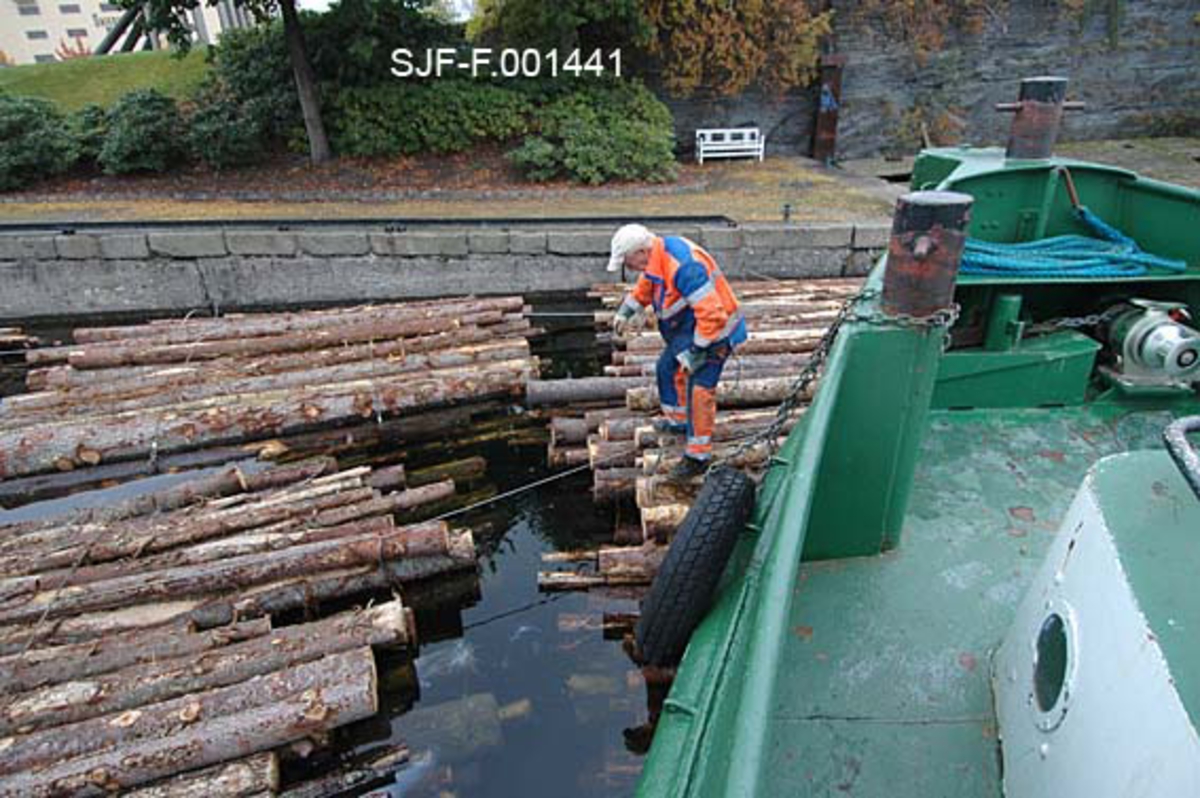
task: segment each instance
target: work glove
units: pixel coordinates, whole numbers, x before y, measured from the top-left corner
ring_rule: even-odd
[[[622,336],[631,329],[637,314],[633,308],[626,304],[622,304],[615,313],[612,323],[612,328],[615,335]]]
[[[676,360],[684,370],[690,374],[693,374],[705,365],[707,358],[707,353],[703,350],[695,347],[691,347],[676,355]]]

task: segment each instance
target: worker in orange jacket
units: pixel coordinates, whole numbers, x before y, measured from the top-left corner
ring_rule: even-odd
[[[670,475],[676,479],[686,479],[705,472],[712,455],[712,440],[716,409],[716,388],[726,361],[736,346],[748,339],[747,328],[736,297],[711,255],[684,237],[657,236],[642,225],[633,224],[620,227],[613,236],[608,271],[615,272],[623,267],[641,273],[635,286],[624,298],[613,320],[614,331],[621,336],[647,306],[652,308],[666,344],[656,367],[657,385],[664,418],[657,428],[687,437],[685,456]]]

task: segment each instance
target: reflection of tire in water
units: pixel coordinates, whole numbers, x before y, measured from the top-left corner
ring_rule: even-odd
[[[645,663],[658,666],[675,666],[681,658],[691,634],[709,608],[719,580],[737,539],[747,522],[754,503],[755,486],[751,480],[739,471],[723,467],[710,472],[697,498],[674,536],[667,554],[644,601],[636,629],[637,650]]]

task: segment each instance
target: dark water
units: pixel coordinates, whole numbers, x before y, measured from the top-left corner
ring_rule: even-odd
[[[284,783],[323,775],[397,743],[408,744],[411,760],[395,780],[382,783],[387,794],[409,796],[620,796],[632,793],[641,769],[641,757],[626,747],[626,731],[647,722],[646,689],[639,672],[625,654],[619,639],[606,639],[600,626],[604,613],[636,613],[636,596],[600,593],[538,593],[537,578],[543,551],[589,549],[610,541],[613,511],[593,507],[590,474],[586,472],[455,517],[452,523],[475,529],[480,571],[405,589],[404,601],[416,609],[421,646],[415,658],[409,653],[382,653],[378,656],[382,710],[376,717],[338,731],[327,746],[303,757],[284,757]],[[545,444],[529,440],[527,424],[524,438],[495,440],[468,448],[393,452],[394,459],[415,467],[480,454],[490,463],[483,484],[505,492],[546,476]],[[582,319],[548,318],[535,321],[552,333],[534,343],[546,376],[582,376],[598,373],[601,360],[589,322]],[[180,479],[181,475],[162,475],[104,490],[77,493],[64,499],[0,511],[0,524],[120,500]],[[578,297],[540,297],[535,310],[556,313],[589,312],[593,307]],[[17,391],[21,375],[10,370],[0,395]],[[373,452],[373,463],[381,466],[393,458]],[[524,411],[512,407],[511,416],[520,421]]]

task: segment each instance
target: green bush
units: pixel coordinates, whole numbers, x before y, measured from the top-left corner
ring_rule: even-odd
[[[0,92],[0,190],[11,190],[28,184],[39,178],[64,172],[74,164],[77,156],[77,149],[68,121],[55,105],[43,99],[10,96]]]
[[[109,128],[99,155],[99,162],[106,173],[121,174],[143,171],[163,172],[183,161],[185,153],[182,140],[183,124],[178,108],[173,100],[155,90],[147,89],[129,93],[116,102],[107,115]]]
[[[490,84],[449,80],[430,84],[396,84],[370,89],[349,89],[339,92],[328,105],[327,119],[334,149],[341,154],[356,156],[385,156],[423,152],[449,153],[466,151],[482,141],[508,141],[526,132],[533,105],[520,92]]]
[[[213,80],[201,90],[200,96],[214,92],[224,93],[256,114],[266,136],[286,142],[297,132],[303,140],[303,121],[281,23],[275,21],[261,26],[226,31],[222,35],[220,45],[209,50],[213,65]]]
[[[665,182],[675,178],[677,170],[673,149],[674,145],[673,124],[669,110],[638,82],[611,82],[598,84],[580,84],[576,91],[553,100],[536,111],[534,125],[536,133],[509,154],[510,159],[532,180],[545,180],[562,175],[578,182],[598,184],[614,180],[642,180]]]
[[[99,155],[108,131],[107,113],[103,107],[95,104],[88,104],[70,116],[70,124],[77,144],[79,161],[93,166],[98,163]]]
[[[252,101],[242,103],[213,83],[196,98],[194,109],[188,118],[186,138],[188,149],[192,157],[217,170],[250,163],[261,158],[265,151],[265,134],[268,115]]]

